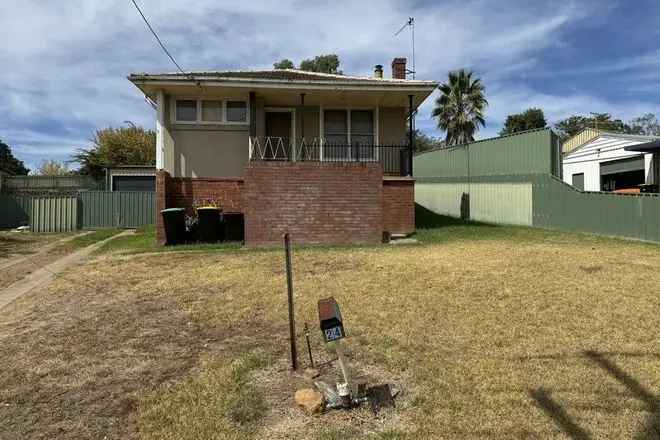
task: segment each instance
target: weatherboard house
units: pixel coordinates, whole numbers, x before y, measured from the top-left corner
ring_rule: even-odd
[[[408,119],[437,86],[437,82],[406,79],[406,58],[394,58],[391,78],[384,78],[382,66],[377,66],[372,78],[291,70],[195,72],[191,73],[131,74],[130,79],[157,108],[156,185],[158,210],[171,207],[184,207],[191,213],[195,207],[213,200],[225,213],[244,216],[244,240],[249,247],[281,243],[283,233],[289,232],[294,242],[311,244],[378,243],[388,234],[408,234],[414,231],[414,180],[412,176],[412,144],[407,127]],[[164,237],[162,221],[157,217],[157,238],[162,241]]]

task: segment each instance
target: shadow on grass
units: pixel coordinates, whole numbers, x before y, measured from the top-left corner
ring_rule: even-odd
[[[604,353],[593,351],[584,351],[575,357],[585,357],[625,387],[632,396],[644,403],[649,414],[646,427],[634,437],[640,440],[656,439],[660,438],[660,397],[655,395],[646,388],[635,378],[622,369],[612,361],[606,358],[604,354],[613,355],[629,355],[634,357],[645,356],[655,357],[659,355],[652,353]],[[552,398],[550,391],[543,388],[529,389],[529,395],[536,403],[557,425],[566,435],[577,440],[585,440],[590,438],[589,434],[575,422],[563,407],[557,401]],[[540,359],[548,359],[557,360],[566,356],[560,355],[534,357]]]
[[[534,399],[536,403],[558,426],[566,435],[576,440],[586,440],[590,439],[589,434],[578,425],[568,414],[561,405],[552,398],[550,391],[543,388],[529,390],[529,395]]]

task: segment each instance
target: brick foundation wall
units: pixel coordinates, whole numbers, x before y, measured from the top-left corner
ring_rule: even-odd
[[[289,232],[294,243],[317,244],[379,243],[382,239],[383,211],[383,178],[380,164],[344,164],[301,162],[251,162],[246,169],[243,198],[245,219],[245,238],[247,246],[281,245],[284,233]]]
[[[385,178],[383,181],[383,230],[393,234],[409,234],[415,232],[414,179],[408,178]]]
[[[195,207],[210,203],[221,207],[224,212],[231,213],[243,212],[242,205],[242,198],[243,178],[188,178],[172,177],[165,171],[159,170],[156,177],[157,216],[156,223],[156,238],[159,243],[164,243],[165,239],[162,217],[160,213],[161,209],[179,207],[186,208],[188,215],[192,214]]]

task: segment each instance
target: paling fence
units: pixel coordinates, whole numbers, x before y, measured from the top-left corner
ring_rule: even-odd
[[[63,194],[59,195],[35,196],[16,194],[0,194],[0,228],[11,228],[28,224],[33,232],[62,232],[80,229],[111,228],[109,227],[128,228],[137,227],[155,223],[156,201],[154,192],[117,191],[113,192],[99,191],[86,191],[73,195]]]
[[[660,194],[624,194],[605,192],[583,192],[560,180],[560,162],[557,158],[558,144],[555,136],[547,129],[512,136],[477,142],[451,149],[434,151],[416,156],[414,160],[415,179],[415,202],[438,214],[491,223],[521,225],[568,231],[591,233],[660,242]]]

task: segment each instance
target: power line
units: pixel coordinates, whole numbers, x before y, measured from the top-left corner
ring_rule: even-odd
[[[181,67],[170,53],[155,31],[152,27],[135,0],[131,0],[133,4],[141,16],[147,26],[156,39],[160,46],[166,54],[171,60],[182,74],[187,76],[192,79],[193,79],[191,75],[187,74]]]

